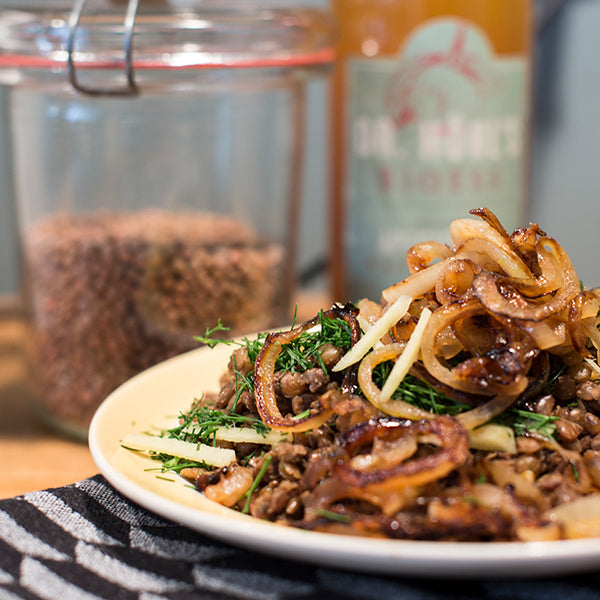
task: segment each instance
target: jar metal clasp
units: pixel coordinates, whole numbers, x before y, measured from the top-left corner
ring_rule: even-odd
[[[138,10],[139,0],[129,0],[123,23],[123,41],[125,85],[113,87],[93,87],[82,84],[78,77],[74,56],[75,52],[75,39],[82,15],[88,0],[76,0],[69,16],[67,45],[69,81],[76,90],[87,95],[130,96],[139,95],[139,90],[135,80],[133,61],[133,34],[136,16]]]

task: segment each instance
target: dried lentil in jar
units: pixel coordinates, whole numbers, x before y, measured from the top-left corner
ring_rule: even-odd
[[[99,402],[126,379],[161,360],[198,346],[193,335],[201,335],[220,320],[229,327],[228,336],[272,326],[283,319],[287,308],[278,288],[283,266],[284,250],[280,245],[262,241],[250,227],[232,218],[210,214],[171,214],[165,211],[152,210],[144,212],[53,218],[33,227],[26,238],[26,256],[29,273],[32,316],[35,323],[34,358],[40,388],[38,392],[44,409],[56,418],[83,426],[88,423]]]

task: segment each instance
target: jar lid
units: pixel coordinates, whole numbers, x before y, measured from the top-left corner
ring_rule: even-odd
[[[0,0],[0,69],[69,69],[72,82],[77,87],[77,70],[125,70],[128,81],[125,91],[135,92],[134,71],[190,69],[264,69],[317,68],[329,64],[333,58],[330,18],[327,12],[304,1],[301,5],[279,0]]]

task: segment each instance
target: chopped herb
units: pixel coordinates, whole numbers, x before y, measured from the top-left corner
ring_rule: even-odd
[[[246,498],[245,504],[242,510],[242,513],[246,514],[249,512],[249,508],[252,495],[260,483],[266,472],[269,466],[272,459],[272,455],[267,455],[260,470],[253,481],[251,486],[248,490],[242,497]]]
[[[252,428],[262,435],[268,434],[269,428],[260,419],[234,414],[230,414],[196,403],[189,412],[180,414],[180,424],[163,432],[163,436],[193,443],[211,444],[215,442],[215,432],[222,427],[230,427],[243,426]]]
[[[449,398],[427,383],[422,381],[411,375],[407,375],[391,398],[402,400],[435,414],[444,414],[455,415],[470,409],[467,404]],[[375,370],[373,379],[376,384],[381,388],[386,380],[393,365],[392,361],[387,361],[377,366]]]
[[[468,504],[475,506],[479,506],[481,504],[479,500],[475,497],[470,495],[467,495],[463,496],[463,501]]]
[[[242,345],[243,347],[244,345],[248,353],[249,360],[253,363],[255,362],[264,344],[267,334],[265,333],[261,333],[254,339],[244,338]]]
[[[307,418],[309,415],[310,417],[310,409],[308,409],[298,414],[293,417],[296,420],[301,420]]]
[[[259,450],[258,448],[257,448],[247,455],[241,462],[242,466],[247,466],[250,460],[256,455]],[[261,450],[261,457],[264,453],[264,450]]]
[[[321,358],[321,354],[325,346],[329,344],[339,347],[345,353],[351,346],[351,331],[349,325],[344,319],[326,317],[321,309],[318,325],[314,331],[308,331],[303,333],[297,338],[282,346],[282,350],[277,359],[275,368],[279,371],[302,372],[317,365],[326,370]],[[203,336],[195,336],[195,340],[205,344],[212,348],[219,344],[234,345],[247,348],[249,361],[255,362],[267,336],[267,333],[260,333],[253,339],[244,338],[238,341],[213,338],[214,333],[229,330],[219,320],[217,326],[211,329],[207,329]],[[236,392],[240,394],[243,390],[254,391],[253,374],[243,375],[235,369],[236,381]],[[237,395],[234,403],[239,399]]]
[[[326,317],[321,310],[319,317],[319,326],[316,330],[304,332],[297,338],[282,346],[282,350],[276,361],[276,370],[292,372],[301,372],[320,365],[325,372],[327,367],[322,363],[321,354],[326,345],[331,344],[339,348],[345,352],[351,347],[351,332],[348,324],[343,319]]]
[[[444,414],[455,415],[470,409],[468,405],[449,398],[428,384],[423,382],[412,376],[408,375],[402,382],[394,396],[435,414]]]
[[[230,330],[230,328],[223,325],[223,324],[219,318],[216,326],[212,328],[207,328],[203,336],[194,336],[194,340],[195,340],[206,345],[210,348],[213,348],[220,344],[230,345],[234,343],[232,340],[223,339],[219,338],[212,338],[213,334],[220,332],[225,332]]]
[[[254,382],[252,374],[245,375],[237,369],[237,363],[234,355],[234,362],[235,394],[233,403],[230,412],[229,410],[230,415],[234,413],[240,398],[243,392],[246,391],[253,393],[254,389]]]
[[[493,419],[497,423],[511,427],[517,435],[523,435],[529,432],[534,432],[539,433],[547,437],[552,438],[556,429],[555,424],[559,417],[545,415],[520,409],[513,408]]]
[[[196,468],[206,470],[212,470],[211,466],[203,462],[192,461],[169,455],[162,453],[155,453],[150,456],[161,463],[160,471],[164,473],[167,472],[171,472],[180,473],[183,469],[190,468]],[[146,469],[149,471],[154,469]]]
[[[291,325],[291,329],[293,329],[296,325],[297,319],[298,305],[296,304],[294,308],[294,311]]]
[[[142,452],[144,451],[138,448],[134,448],[124,445],[126,444],[121,443],[120,446],[124,449],[133,452]]]
[[[325,509],[321,508],[317,510],[317,515],[321,517],[325,518],[329,520],[347,524],[352,522],[351,518],[347,515],[342,514],[332,511]]]
[[[435,414],[446,414],[454,416],[472,409],[468,405],[447,397],[435,388],[411,375],[407,375],[391,398],[400,399]],[[558,418],[524,410],[512,408],[497,417],[492,421],[512,428],[518,436],[534,431],[552,439],[555,431],[555,422]],[[378,365],[374,374],[374,381],[381,387],[386,379],[392,364],[389,360],[388,362]]]
[[[564,373],[566,369],[566,363],[556,361],[550,360],[550,375],[548,378],[548,380],[542,389],[549,389],[551,393],[554,393],[554,387],[556,382],[560,376]]]
[[[179,419],[179,425],[161,432],[161,437],[199,444],[216,445],[215,433],[218,429],[224,427],[245,427],[253,429],[262,435],[266,435],[270,430],[260,419],[234,414],[229,414],[202,405],[197,401],[187,413],[181,413]],[[187,468],[196,468],[206,470],[212,470],[211,466],[203,462],[192,461],[162,453],[150,453],[152,458],[162,463],[161,472],[173,472],[178,473]]]

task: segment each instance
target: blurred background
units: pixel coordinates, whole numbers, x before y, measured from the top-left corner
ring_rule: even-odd
[[[597,198],[600,179],[596,148],[600,133],[600,119],[598,113],[598,102],[600,98],[600,69],[598,63],[597,34],[600,23],[600,3],[596,0],[546,0],[538,3],[539,21],[535,77],[531,195],[531,218],[563,245],[571,257],[581,280],[589,286],[600,286],[600,269],[598,265],[598,229],[600,225],[600,203]]]
[[[600,68],[598,64],[597,40],[600,21],[600,0],[537,0],[537,40],[534,72],[530,219],[538,223],[548,234],[557,238],[571,256],[580,277],[588,286],[600,285],[598,232],[600,228],[600,203],[597,198],[597,191],[600,187],[600,167],[598,163],[597,145],[600,138],[600,118],[597,113],[600,96]],[[327,96],[327,84],[321,80],[311,83],[308,91],[307,148],[301,229],[300,262],[304,285],[317,286],[327,285],[322,268],[328,247]],[[5,99],[0,88],[0,307],[9,305],[18,292],[19,284],[15,213],[12,199],[10,154],[7,133],[1,124],[5,121]]]

